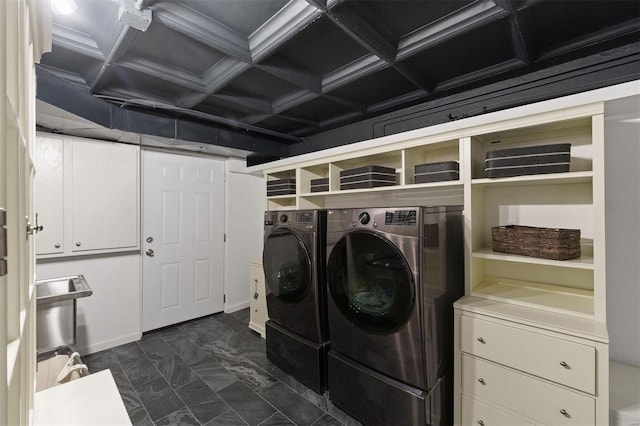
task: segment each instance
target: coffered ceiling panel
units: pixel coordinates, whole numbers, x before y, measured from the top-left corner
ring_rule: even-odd
[[[79,8],[71,15],[53,17],[53,51],[42,58],[43,68],[86,92],[124,108],[147,109],[170,116],[175,115],[260,132],[291,141],[385,112],[519,75],[599,50],[640,40],[640,2],[633,0],[592,1],[526,0],[98,0],[75,0]]]

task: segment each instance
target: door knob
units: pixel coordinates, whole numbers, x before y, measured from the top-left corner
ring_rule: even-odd
[[[31,224],[27,216],[26,220],[27,218],[27,235],[32,235],[35,233],[41,232],[44,228],[43,226],[38,224],[38,213],[36,213],[36,215],[35,226]]]
[[[151,249],[147,249],[146,251],[146,255],[150,257],[154,257],[154,253],[155,254],[153,250]]]

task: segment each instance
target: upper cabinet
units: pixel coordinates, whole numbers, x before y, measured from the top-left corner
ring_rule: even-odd
[[[46,223],[42,231],[36,234],[36,254],[41,255],[60,254],[64,252],[64,178],[64,140],[58,137],[39,135],[36,139],[34,147],[34,165],[36,172],[34,181],[35,201],[36,211],[38,215],[38,224]]]
[[[36,175],[35,180],[36,191],[35,202],[39,223],[45,227],[36,237],[36,254],[40,257],[52,257],[134,250],[139,249],[139,147],[95,140],[52,136],[38,133],[35,152]]]

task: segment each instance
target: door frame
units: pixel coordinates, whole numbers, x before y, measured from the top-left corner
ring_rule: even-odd
[[[140,310],[140,316],[139,320],[140,330],[144,330],[143,317],[143,287],[144,267],[143,267],[145,252],[144,246],[145,242],[144,229],[144,214],[145,184],[144,153],[147,151],[180,156],[219,160],[223,163],[224,171],[224,199],[223,208],[224,222],[223,227],[225,237],[222,256],[223,304],[223,310],[220,312],[226,312],[227,305],[226,296],[228,292],[227,261],[227,248],[226,239],[228,222],[227,215],[228,215],[226,207],[228,203],[227,180],[228,167],[227,166],[227,158],[215,155],[208,155],[197,152],[186,152],[181,150],[161,148],[150,146],[141,145],[139,158],[140,166],[140,195],[139,200],[140,206],[139,210],[140,214],[139,238],[140,244]]]

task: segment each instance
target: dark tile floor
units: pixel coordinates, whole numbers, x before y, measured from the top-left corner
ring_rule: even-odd
[[[319,395],[299,383],[273,365],[266,357],[264,340],[248,328],[249,310],[245,309],[231,314],[218,314],[144,334],[142,340],[82,357],[92,373],[108,368],[112,373],[130,417],[134,425],[330,425],[361,425],[332,404],[326,395]]]

